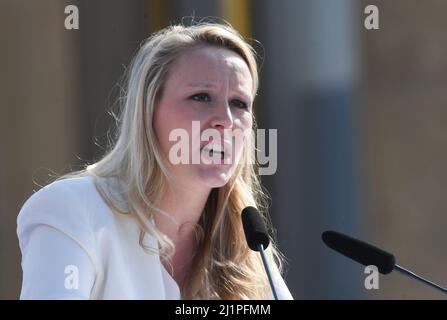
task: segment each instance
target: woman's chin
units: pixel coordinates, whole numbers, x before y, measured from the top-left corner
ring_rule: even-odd
[[[205,166],[207,167],[200,168],[198,174],[198,179],[204,184],[211,188],[218,188],[223,186],[228,183],[231,177],[232,169],[228,166]]]

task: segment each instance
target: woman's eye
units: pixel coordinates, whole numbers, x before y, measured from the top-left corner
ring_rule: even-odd
[[[207,93],[197,93],[199,94],[195,94],[190,97],[191,100],[202,102],[210,102],[211,100],[211,98],[209,94]],[[244,102],[240,100],[236,99],[230,101],[230,105],[241,109],[248,109],[248,105]]]
[[[207,102],[210,101],[210,98],[208,94],[206,93],[198,93],[200,94],[196,94],[190,97],[190,99],[197,101],[203,101]]]
[[[244,102],[239,100],[232,100],[231,102],[231,106],[232,105],[238,108],[244,109],[248,109],[248,105]]]

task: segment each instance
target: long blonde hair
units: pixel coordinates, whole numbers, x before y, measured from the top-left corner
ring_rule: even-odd
[[[194,23],[190,26],[178,25],[169,26],[155,33],[143,42],[126,73],[125,88],[120,99],[123,103],[117,122],[117,132],[104,157],[95,163],[88,165],[82,170],[63,175],[59,179],[89,176],[93,177],[98,191],[113,211],[118,214],[128,214],[136,219],[140,227],[140,245],[147,251],[171,257],[175,249],[172,241],[157,229],[153,221],[154,214],[163,214],[158,207],[161,199],[161,192],[169,181],[169,173],[152,125],[154,110],[170,67],[176,58],[189,48],[203,46],[215,46],[228,49],[240,55],[248,65],[253,79],[253,97],[258,90],[258,70],[255,50],[229,24],[207,23]],[[201,235],[193,262],[194,270],[188,277],[181,289],[182,298],[191,299],[267,299],[272,296],[262,262],[258,254],[250,250],[246,243],[240,216],[242,209],[248,206],[257,206],[271,231],[271,224],[266,211],[266,197],[256,173],[257,168],[253,161],[246,161],[255,153],[245,145],[242,160],[226,185],[212,190],[208,199],[200,220]],[[272,239],[271,243],[266,252],[270,263],[275,263],[280,271],[282,267],[282,258]],[[146,233],[154,237],[158,242],[159,248],[148,248],[143,242]]]

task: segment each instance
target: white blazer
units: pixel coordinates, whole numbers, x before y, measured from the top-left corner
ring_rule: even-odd
[[[104,201],[94,186],[93,177],[83,177],[61,180],[51,183],[32,195],[24,204],[17,219],[17,231],[22,257],[23,282],[20,299],[180,299],[180,290],[176,282],[164,267],[158,254],[148,253],[139,245],[140,230],[136,220],[127,215],[114,214]],[[275,286],[280,299],[293,299],[277,268],[273,268]],[[144,243],[154,248],[158,247],[157,239],[146,234]]]

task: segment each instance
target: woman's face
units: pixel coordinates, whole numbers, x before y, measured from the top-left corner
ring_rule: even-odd
[[[153,126],[163,153],[169,161],[169,167],[176,184],[187,187],[200,185],[210,188],[221,187],[227,183],[238,163],[241,159],[244,141],[233,137],[233,133],[242,131],[249,132],[252,126],[252,109],[253,99],[252,92],[253,80],[248,67],[243,59],[236,53],[227,49],[207,46],[187,50],[179,56],[170,68],[161,96],[155,108]],[[179,155],[184,161],[179,164]],[[178,132],[187,133],[187,140],[183,134]]]

